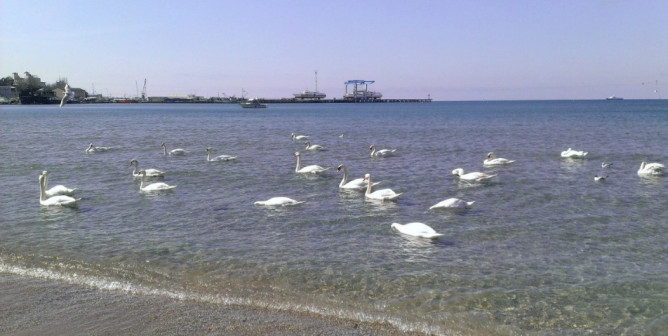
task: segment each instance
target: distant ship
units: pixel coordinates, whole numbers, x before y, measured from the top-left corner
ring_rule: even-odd
[[[623,98],[621,97],[617,97],[613,95],[614,96],[607,97],[606,100],[623,100]]]
[[[321,92],[305,90],[300,93],[297,93],[293,94],[295,98],[300,99],[321,99],[326,97],[326,94]]]
[[[125,98],[116,98],[113,100],[117,103],[138,103],[139,101],[137,99]]]
[[[322,99],[326,97],[326,93],[318,92],[317,89],[317,71],[315,71],[315,91],[305,90],[300,93],[297,93],[293,94],[296,99]]]
[[[241,107],[246,108],[266,108],[267,106],[266,104],[262,104],[257,98],[252,98],[239,103]]]

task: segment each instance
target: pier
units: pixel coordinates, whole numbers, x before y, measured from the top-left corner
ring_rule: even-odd
[[[360,100],[338,99],[303,99],[287,98],[273,99],[257,98],[262,103],[268,104],[285,103],[303,103],[307,104],[312,103],[320,104],[327,103],[361,103],[365,104],[370,103],[428,103],[432,101],[432,98],[418,99],[374,99]]]

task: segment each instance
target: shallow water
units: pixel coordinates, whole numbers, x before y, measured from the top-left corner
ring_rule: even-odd
[[[274,104],[261,111],[248,111],[235,105],[151,104],[123,105],[9,106],[0,108],[0,198],[0,272],[115,291],[224,304],[229,303],[303,311],[367,321],[387,321],[402,329],[438,334],[465,333],[552,335],[606,334],[657,335],[668,327],[668,268],[665,263],[668,215],[666,177],[640,178],[636,173],[641,161],[668,163],[668,103],[661,101],[552,101],[544,102],[436,102],[428,104]],[[352,179],[369,172],[381,187],[404,193],[397,203],[366,202],[361,192],[339,192],[336,165],[346,164]],[[77,209],[39,207],[37,177],[42,170],[50,171],[49,183],[76,187],[80,203]],[[142,168],[156,168],[167,172],[164,182],[178,186],[172,194],[142,195],[128,165],[134,157]],[[324,176],[296,175],[293,153],[304,146],[289,139],[292,133],[311,135],[311,143],[326,146],[327,151],[302,154],[302,164],[332,167]],[[390,223],[424,222],[446,236],[434,241],[406,237],[390,230]],[[474,185],[459,182],[450,172],[456,168],[498,175],[488,184]],[[451,196],[476,202],[471,210],[455,212],[427,210],[432,205]],[[264,208],[252,204],[275,196],[287,196],[306,203],[291,208]],[[489,169],[481,165],[489,151],[517,161],[511,165]],[[371,143],[380,148],[397,148],[397,157],[372,160],[367,152]],[[206,162],[206,146],[221,154],[238,155],[237,162]],[[558,154],[569,147],[590,152],[585,160],[563,160]],[[160,144],[189,151],[185,157],[163,157]],[[84,149],[89,144],[114,147],[108,153],[84,154]],[[608,175],[606,182],[595,183],[594,175]],[[600,168],[603,161],[614,163],[610,169]]]

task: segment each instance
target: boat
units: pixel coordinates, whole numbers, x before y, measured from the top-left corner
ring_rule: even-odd
[[[262,104],[257,98],[251,98],[253,99],[248,99],[239,103],[241,107],[246,108],[266,108],[267,106],[266,104]]]
[[[326,94],[321,92],[305,90],[300,93],[297,93],[293,94],[296,99],[321,99],[326,97]]]
[[[607,97],[606,100],[623,100],[623,98],[622,97],[618,97],[613,95],[614,96]]]
[[[326,97],[326,93],[318,92],[317,89],[317,71],[315,71],[315,91],[305,90],[300,93],[296,93],[292,95],[297,99],[322,99]]]
[[[138,103],[139,101],[137,99],[125,98],[115,98],[114,101],[116,103]]]

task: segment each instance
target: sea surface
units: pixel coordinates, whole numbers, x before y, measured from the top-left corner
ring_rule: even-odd
[[[313,313],[356,320],[389,323],[402,330],[444,335],[664,335],[668,327],[668,177],[643,178],[636,175],[641,161],[668,163],[668,100],[598,101],[448,102],[389,104],[271,104],[265,109],[245,109],[229,104],[120,104],[0,107],[0,273],[30,282],[37,279],[141,297],[154,296],[219,305],[235,304]],[[351,179],[370,173],[379,186],[403,193],[397,202],[366,202],[362,192],[340,192],[337,165],[346,164]],[[77,188],[78,208],[40,207],[38,177],[43,170],[49,171],[49,184]],[[172,193],[151,195],[138,192],[140,179],[133,178],[129,160],[138,159],[140,168],[157,168],[167,173],[162,182],[177,186]],[[302,164],[331,167],[324,176],[306,176],[295,173],[295,151],[303,150],[304,142],[291,140],[291,133],[309,134],[311,143],[326,146],[326,151],[301,154]],[[391,223],[424,222],[445,235],[436,241],[414,238],[391,230]],[[487,184],[462,183],[451,173],[455,167],[497,175]],[[456,212],[428,210],[434,203],[453,197],[475,202],[472,209]],[[305,203],[293,207],[267,208],[253,202],[283,195]],[[496,168],[483,168],[483,160],[491,152],[516,162]],[[207,162],[205,148],[239,157],[235,162]],[[397,150],[394,158],[370,158],[369,145]],[[589,152],[586,159],[561,159],[560,152],[570,148]],[[184,148],[186,157],[163,157],[162,142],[169,149]],[[88,143],[113,148],[108,152],[85,154]],[[91,304],[71,311],[99,309]],[[608,176],[604,182],[594,182],[595,175]],[[612,168],[601,168],[601,162],[612,162]],[[101,314],[114,307],[99,307]]]

